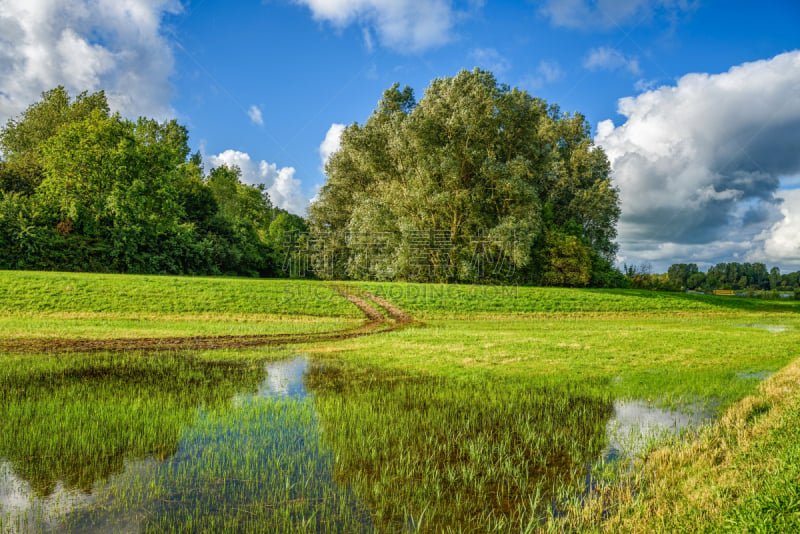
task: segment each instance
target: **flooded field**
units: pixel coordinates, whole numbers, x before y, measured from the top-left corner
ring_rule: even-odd
[[[587,474],[595,463],[632,457],[653,440],[708,420],[710,414],[688,414],[610,398],[600,383],[558,387],[516,378],[464,380],[316,365],[306,356],[263,364],[201,360],[188,355],[62,355],[23,356],[0,380],[2,435],[0,439],[0,532],[184,532],[229,531],[266,532],[389,532],[438,531],[444,529],[526,531],[587,489]]]

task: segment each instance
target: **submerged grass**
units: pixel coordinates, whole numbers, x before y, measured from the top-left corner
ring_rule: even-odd
[[[529,379],[458,380],[341,368],[321,368],[307,376],[325,442],[335,454],[336,479],[350,487],[358,498],[368,504],[377,525],[385,532],[399,531],[410,525],[424,532],[459,531],[463,532],[522,531],[558,506],[559,494],[584,492],[586,465],[594,461],[606,445],[605,425],[613,412],[609,395],[586,383],[583,388],[543,386]]]
[[[6,356],[0,364],[0,495],[5,496],[0,513],[0,531],[112,532],[134,530],[144,532],[372,532],[368,511],[348,491],[338,488],[332,477],[333,455],[319,442],[315,412],[309,399],[277,399],[254,396],[264,377],[263,361],[271,355],[264,351],[243,362],[224,355],[205,360],[191,354],[119,354]]]

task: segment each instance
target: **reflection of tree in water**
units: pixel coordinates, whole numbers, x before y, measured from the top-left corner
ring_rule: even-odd
[[[238,392],[255,390],[263,375],[262,366],[228,362],[204,361],[185,354],[158,353],[154,355],[130,354],[32,355],[0,368],[0,459],[9,462],[16,477],[29,483],[36,494],[42,496],[50,495],[60,480],[67,487],[89,492],[95,482],[122,471],[125,461],[152,455],[166,457],[176,452],[180,429],[191,420],[198,406],[217,406],[228,401]]]
[[[378,525],[391,530],[424,513],[422,524],[428,529],[464,528],[468,531],[484,531],[504,520],[506,528],[523,525],[552,506],[557,490],[565,488],[575,496],[584,490],[587,464],[595,460],[605,445],[605,425],[614,412],[610,397],[568,386],[546,386],[515,378],[489,378],[478,380],[447,379],[354,372],[330,368],[312,368],[305,382],[312,391],[325,443],[335,451],[337,479],[349,485],[360,499],[369,504]]]

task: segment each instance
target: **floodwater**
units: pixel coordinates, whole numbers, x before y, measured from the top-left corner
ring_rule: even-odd
[[[648,449],[654,442],[678,436],[687,428],[694,428],[710,422],[714,419],[714,411],[700,406],[689,406],[686,411],[664,409],[639,400],[616,400],[614,404],[614,414],[605,427],[608,443],[603,453],[603,460],[611,461],[621,458],[635,459]]]
[[[753,324],[744,324],[738,326],[741,328],[745,328],[762,329],[772,333],[779,333],[789,331],[791,328],[787,326],[783,325],[754,324]]]
[[[303,385],[303,376],[310,363],[303,355],[293,360],[266,363],[256,388],[242,382],[242,392],[235,394],[227,405],[213,407],[197,404],[191,423],[181,429],[177,443],[165,447],[166,453],[142,456],[134,450],[120,452],[124,456],[111,471],[89,467],[92,479],[75,482],[79,475],[40,473],[26,458],[26,451],[14,451],[14,445],[0,449],[0,532],[80,532],[84,533],[160,531],[204,531],[209,530],[277,532],[291,530],[374,532],[367,509],[345,488],[338,487],[333,476],[333,456],[321,442],[311,398]],[[158,383],[158,378],[140,377],[136,379]],[[99,462],[93,457],[85,462]],[[91,389],[82,393],[91,396]],[[91,410],[91,400],[85,409]]]
[[[97,473],[88,481],[71,485],[62,474],[55,474],[44,483],[28,476],[22,453],[0,449],[0,532],[46,531],[97,532],[137,532],[148,529],[160,532],[207,514],[224,518],[233,514],[243,522],[232,524],[239,529],[255,511],[281,515],[279,507],[291,502],[292,511],[275,520],[275,532],[308,524],[310,530],[377,531],[371,517],[375,514],[334,471],[334,460],[342,451],[332,450],[324,441],[308,375],[311,370],[324,378],[324,373],[302,354],[294,359],[267,363],[258,379],[244,378],[228,405],[213,409],[198,400],[191,423],[181,429],[177,442],[165,445],[159,454],[124,453],[113,468],[89,470]],[[640,401],[618,401],[601,403],[576,397],[572,405],[583,409],[596,422],[598,429],[576,434],[572,441],[588,438],[587,444],[577,446],[573,460],[579,466],[592,463],[592,457],[605,462],[635,458],[656,440],[679,435],[683,430],[711,421],[713,412],[700,409],[681,411],[658,408]],[[411,389],[413,395],[402,398],[407,410],[421,409],[415,404],[425,405],[425,414],[435,408],[458,417],[471,407],[467,404],[425,404],[430,399],[413,397],[426,389]],[[489,409],[480,398],[473,401],[479,408],[475,414],[511,429],[513,421],[484,411]],[[370,472],[355,474],[353,484],[370,488]],[[272,512],[268,501],[285,488],[285,497],[276,501]],[[364,397],[364,404],[370,403],[383,397]],[[204,530],[202,520],[194,530]],[[564,461],[554,457],[551,465]],[[326,395],[348,395],[329,391]],[[542,400],[543,410],[551,405]]]

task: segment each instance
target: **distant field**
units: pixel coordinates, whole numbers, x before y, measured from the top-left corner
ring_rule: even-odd
[[[626,314],[778,312],[800,313],[800,301],[778,301],[730,297],[711,296],[641,290],[542,288],[536,287],[427,284],[404,283],[358,283],[354,286],[387,298],[402,308],[423,317],[436,317],[536,314]]]

